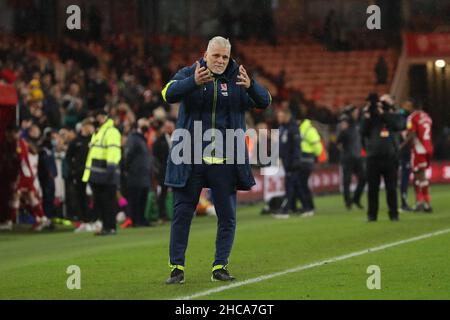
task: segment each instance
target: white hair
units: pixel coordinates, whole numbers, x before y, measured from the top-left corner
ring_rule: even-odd
[[[212,47],[226,48],[231,50],[231,44],[229,40],[220,36],[216,36],[210,40],[208,46],[207,51],[210,51]]]

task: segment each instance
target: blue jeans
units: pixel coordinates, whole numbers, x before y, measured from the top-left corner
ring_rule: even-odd
[[[236,174],[234,165],[210,165],[203,164],[199,165],[193,165],[193,170],[185,188],[173,188],[174,202],[174,210],[171,228],[170,247],[170,261],[172,265],[185,265],[185,253],[187,248],[190,229],[191,224],[196,207],[199,201],[200,194],[203,188],[207,187],[211,189],[214,203],[218,219],[215,260],[213,266],[220,265],[227,265],[232,248],[235,236],[236,222]]]

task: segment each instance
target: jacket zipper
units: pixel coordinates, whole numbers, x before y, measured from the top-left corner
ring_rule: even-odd
[[[213,152],[212,156],[215,157],[215,133],[216,117],[217,99],[218,83],[218,79],[215,79],[214,82],[214,96],[213,101],[212,120],[212,130],[213,128],[212,134],[212,138]]]

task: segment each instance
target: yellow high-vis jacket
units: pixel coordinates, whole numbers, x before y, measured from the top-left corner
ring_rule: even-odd
[[[323,150],[323,146],[321,142],[321,138],[316,128],[313,126],[311,121],[305,118],[302,122],[299,128],[302,141],[301,142],[301,150],[303,154],[312,155],[315,157],[319,157]]]
[[[121,135],[118,129],[114,127],[114,123],[112,119],[108,119],[92,137],[86,163],[85,169],[82,180],[90,183],[106,185],[119,185],[120,181],[120,169],[119,165],[121,158]]]

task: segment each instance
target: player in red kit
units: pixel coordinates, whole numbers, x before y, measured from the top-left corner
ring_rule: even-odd
[[[402,146],[410,145],[411,149],[411,155],[412,169],[414,173],[414,181],[416,197],[416,212],[432,212],[432,208],[430,204],[429,184],[430,184],[426,176],[426,171],[430,166],[433,153],[432,132],[432,120],[428,114],[416,106],[415,111],[408,117],[407,124],[408,135]]]
[[[49,225],[49,221],[44,214],[40,197],[34,185],[35,178],[28,157],[29,153],[27,144],[24,139],[18,138],[17,151],[20,170],[20,174],[16,183],[14,196],[11,205],[11,211],[10,215],[12,220],[14,220],[22,203],[26,206],[35,218],[35,223],[33,226],[33,230],[40,231],[45,227]]]

